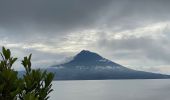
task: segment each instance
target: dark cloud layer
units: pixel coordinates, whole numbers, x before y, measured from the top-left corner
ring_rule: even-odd
[[[96,21],[99,14],[100,9],[101,9],[106,6],[111,1],[109,0],[12,0],[14,1],[8,0],[4,0],[6,1],[0,1],[0,15],[1,13],[0,20],[0,25],[2,28],[9,29],[16,31],[24,31],[23,33],[26,31],[35,31],[44,33],[48,34],[51,33],[56,34],[55,30],[56,31],[66,31],[70,29],[75,29],[75,27],[77,28],[86,27],[93,24]]]
[[[118,27],[118,30],[124,29],[135,28],[150,23],[169,20],[170,14],[166,12],[170,9],[169,4],[170,4],[169,0],[141,0],[143,1],[135,0],[68,0],[30,0],[4,0],[0,2],[0,25],[4,30],[8,30],[8,33],[21,34],[32,34],[36,33],[45,34],[62,34],[76,30],[81,30],[91,28],[99,27],[103,27],[107,29],[112,30],[116,27]]]
[[[114,0],[107,11],[106,15],[103,18],[103,24],[105,24],[107,29],[113,30],[116,27],[118,27],[118,30],[127,29],[131,29],[147,25],[148,24],[154,23],[156,22],[169,21],[170,15],[168,12],[168,11],[170,8],[169,3],[170,5],[170,1],[168,0],[131,0],[120,0],[120,2],[118,2]]]

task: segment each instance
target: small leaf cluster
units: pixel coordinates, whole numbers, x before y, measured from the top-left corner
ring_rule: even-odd
[[[52,73],[48,73],[47,71],[43,71],[39,69],[32,69],[31,66],[31,58],[32,54],[31,53],[28,57],[24,57],[23,61],[22,59],[22,64],[25,69],[25,74],[21,77],[18,76],[18,72],[13,69],[12,70],[12,66],[17,59],[18,58],[15,58],[11,57],[11,52],[10,50],[3,47],[2,46],[2,50],[0,63],[0,100],[48,100],[49,98],[48,94],[54,90],[50,88],[52,87],[52,81],[54,77],[54,74]]]

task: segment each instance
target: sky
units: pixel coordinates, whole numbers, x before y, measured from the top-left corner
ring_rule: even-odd
[[[19,64],[23,57],[33,53],[32,64],[33,62],[33,68],[45,68],[54,64],[58,64],[67,61],[82,50],[89,50],[97,53],[104,57],[127,67],[139,70],[160,73],[170,74],[170,12],[169,14],[170,6],[170,0],[0,0],[0,47],[4,46],[11,49],[13,56],[18,57],[18,62],[14,65],[14,69],[21,70],[24,68]]]

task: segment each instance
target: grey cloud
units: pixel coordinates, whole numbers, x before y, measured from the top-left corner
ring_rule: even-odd
[[[104,0],[106,1],[100,0],[50,0],[27,0],[29,1],[23,0],[12,0],[14,1],[8,0],[4,0],[6,1],[0,1],[0,14],[1,12],[0,21],[0,26],[5,29],[18,32],[24,34],[24,32],[28,34],[30,32],[37,32],[49,34],[51,33],[56,34],[61,34],[60,32],[65,31],[63,32],[70,30],[90,26],[97,20],[98,14],[99,11],[111,1],[109,0]]]
[[[11,38],[17,35],[18,38],[21,39],[24,37],[34,38],[38,36],[34,34],[46,36],[52,38],[56,36],[59,36],[67,34],[71,32],[75,32],[75,30],[84,30],[88,29],[99,28],[105,30],[112,30],[116,29],[119,31],[131,28],[141,27],[141,26],[155,22],[164,21],[169,20],[170,16],[168,12],[170,2],[167,0],[158,1],[160,0],[144,0],[140,1],[132,0],[68,0],[39,0],[28,0],[30,1],[22,0],[7,0],[3,1],[0,1],[0,30],[6,30],[0,33],[5,37],[7,33],[9,38]],[[34,35],[31,37],[29,36]]]
[[[106,29],[107,30],[114,30],[116,28],[117,32],[118,31],[129,29],[133,29],[139,27],[145,26],[149,24],[166,21],[169,21],[170,15],[168,12],[168,11],[170,8],[169,3],[170,5],[170,1],[168,0],[141,0],[143,1],[135,0],[125,0],[123,1],[122,1],[114,3],[115,1],[108,7],[107,11],[103,17],[102,19],[103,19],[100,23],[100,24],[104,24],[104,26]]]
[[[70,59],[71,59],[72,55],[74,55],[74,53],[66,52],[62,53],[60,52],[56,53],[46,52],[41,51],[29,48],[30,49],[26,49],[15,47],[10,47],[12,54],[12,56],[19,58],[18,59],[15,65],[14,66],[15,69],[19,70],[23,70],[23,67],[21,67],[21,62],[25,56],[29,56],[29,54],[32,54],[32,67],[35,68],[46,68],[55,64],[59,64],[64,62]]]
[[[115,39],[109,40],[108,38],[104,38],[100,40],[99,39],[98,46],[100,49],[110,53],[111,51],[114,57],[114,55],[122,59],[127,58],[125,59],[130,59],[134,60],[138,59],[142,59],[144,58],[148,60],[151,60],[159,62],[170,63],[170,54],[169,50],[170,42],[167,38],[161,38],[161,37],[158,39],[153,39],[152,37],[148,37],[144,36],[146,37],[130,37],[123,39]]]

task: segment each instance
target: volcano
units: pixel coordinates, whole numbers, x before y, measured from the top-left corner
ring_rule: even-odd
[[[147,72],[143,71],[139,71],[128,68],[114,62],[103,57],[96,53],[86,50],[82,50],[82,51],[75,56],[74,56],[72,60],[66,63],[57,65],[54,65],[47,69],[48,71],[56,73],[55,74],[55,79],[58,80],[98,80],[115,79],[163,79],[170,78],[170,75],[166,75],[155,73]]]

